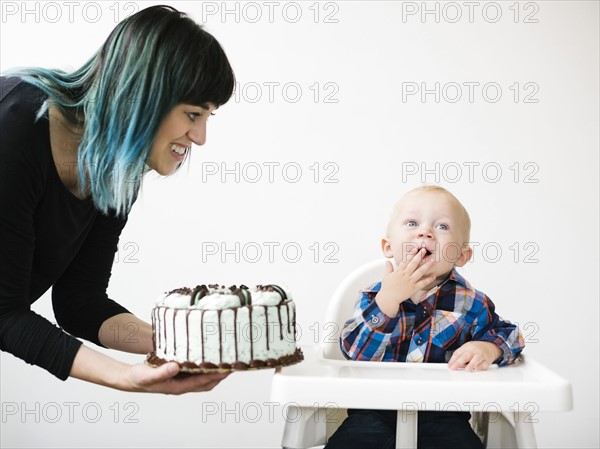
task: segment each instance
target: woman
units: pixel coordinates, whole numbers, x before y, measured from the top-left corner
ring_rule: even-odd
[[[0,325],[0,349],[44,368],[62,380],[69,376],[122,390],[173,393],[210,390],[226,376],[221,374],[180,377],[177,363],[169,363],[155,369],[141,363],[133,366],[122,363],[81,344],[77,336],[106,347],[141,354],[152,351],[151,327],[105,295],[119,237],[140,186],[143,174],[151,169],[164,176],[175,172],[190,152],[191,144],[204,145],[207,120],[214,110],[229,100],[235,83],[233,71],[219,43],[191,19],[169,6],[154,6],[141,11],[120,23],[95,55],[82,68],[70,74],[38,68],[13,70],[0,79]],[[30,305],[51,287],[54,315],[62,330],[30,310]],[[132,327],[138,330],[131,342],[114,340],[114,335],[128,335]],[[115,326],[128,327],[126,332],[115,332]]]

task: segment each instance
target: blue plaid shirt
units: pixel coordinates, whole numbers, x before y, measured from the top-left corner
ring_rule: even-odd
[[[405,362],[424,362],[443,363],[448,362],[453,352],[467,341],[490,341],[502,349],[504,355],[496,361],[500,366],[513,363],[524,348],[523,336],[516,325],[502,319],[496,314],[493,302],[483,293],[473,288],[463,277],[453,270],[444,282],[429,292],[427,298],[417,305],[409,299],[402,302],[396,317],[389,317],[382,312],[374,299],[381,286],[380,282],[362,291],[362,295],[354,310],[354,317],[346,322],[340,338],[341,350],[348,359],[358,360]]]

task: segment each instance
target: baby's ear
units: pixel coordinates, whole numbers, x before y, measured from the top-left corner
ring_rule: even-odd
[[[385,258],[390,258],[394,257],[391,247],[391,245],[387,238],[383,238],[381,241],[381,245],[383,254]]]
[[[461,267],[465,265],[471,258],[473,252],[470,246],[464,246],[461,251],[461,254],[455,264],[457,267]]]

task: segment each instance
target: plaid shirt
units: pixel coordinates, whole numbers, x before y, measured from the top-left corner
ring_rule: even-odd
[[[502,349],[504,355],[496,361],[500,366],[513,363],[524,348],[523,337],[517,326],[501,319],[495,312],[495,305],[485,294],[473,288],[463,277],[453,270],[444,282],[429,292],[427,298],[418,304],[413,303],[410,299],[401,302],[397,316],[391,318],[383,313],[374,299],[381,286],[381,281],[362,291],[362,295],[355,308],[354,317],[346,322],[341,334],[340,343],[342,351],[347,358],[357,360],[404,362],[424,362],[443,363],[448,362],[454,351],[468,341],[488,341],[494,343]]]

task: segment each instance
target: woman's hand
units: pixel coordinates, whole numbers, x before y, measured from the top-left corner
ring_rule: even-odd
[[[122,390],[138,392],[149,392],[171,394],[180,394],[188,392],[195,392],[210,391],[222,380],[227,377],[228,373],[202,374],[187,375],[183,373],[179,376],[180,370],[179,365],[173,361],[156,368],[151,367],[143,363],[133,365],[119,364],[118,375],[114,387]],[[106,320],[102,325],[99,332],[99,339],[106,346],[114,349],[141,354],[145,354],[153,350],[152,337],[152,326],[129,313],[123,313]]]
[[[188,375],[183,373],[178,376],[180,372],[180,368],[178,364],[174,362],[169,362],[157,368],[151,367],[143,363],[124,367],[124,389],[129,391],[161,393],[178,395],[189,392],[197,392],[210,391],[230,374],[228,373],[193,374]]]
[[[144,363],[130,365],[116,360],[104,354],[82,345],[79,350],[73,363],[70,375],[75,378],[121,390],[135,392],[149,392],[171,394],[182,394],[188,392],[198,392],[211,390],[229,374],[221,373],[190,375],[179,374],[180,368],[178,364],[174,362],[167,363],[157,368],[150,367]]]

